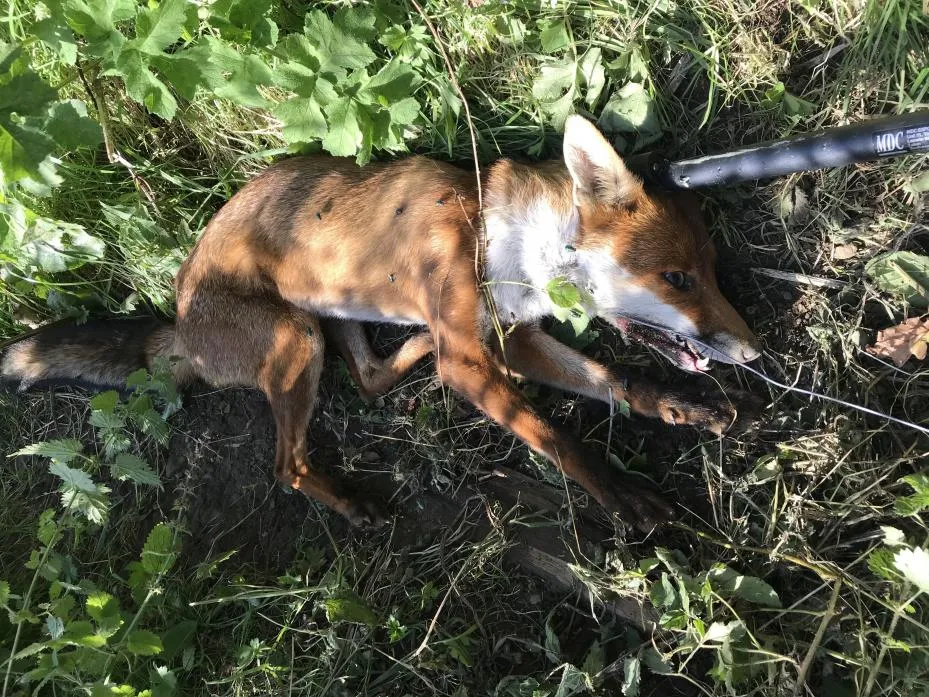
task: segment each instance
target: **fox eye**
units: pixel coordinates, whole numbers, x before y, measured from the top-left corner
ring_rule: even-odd
[[[679,271],[674,271],[672,272],[665,272],[662,274],[664,279],[675,288],[681,290],[689,290],[692,286],[692,279],[683,272]]]

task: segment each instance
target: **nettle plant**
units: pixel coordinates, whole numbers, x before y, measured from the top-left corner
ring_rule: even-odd
[[[48,471],[59,480],[60,508],[46,510],[39,516],[35,547],[26,566],[33,574],[22,588],[0,580],[0,606],[7,615],[0,622],[0,632],[12,635],[9,654],[3,656],[3,694],[19,694],[18,686],[31,694],[46,688],[71,694],[167,697],[174,694],[177,681],[169,663],[191,664],[193,656],[190,644],[195,628],[187,621],[153,630],[153,605],[164,603],[165,587],[181,545],[176,527],[161,522],[150,531],[137,560],[129,563],[125,577],[90,575],[74,555],[82,540],[106,523],[110,510],[110,487],[100,482],[102,476],[146,487],[162,487],[159,477],[145,460],[129,452],[131,426],[163,445],[169,434],[165,418],[179,407],[179,399],[166,366],[161,365],[151,374],[139,370],[128,379],[126,400],[114,391],[101,393],[92,399],[90,420],[101,446],[101,454],[88,454],[78,439],[53,440],[27,446],[9,457],[32,455],[49,460]]]
[[[890,611],[890,617],[881,634],[881,641],[866,679],[867,694],[882,675],[887,663],[893,675],[904,683],[906,689],[915,694],[925,694],[929,689],[929,643],[927,639],[926,621],[929,617],[929,535],[922,518],[929,509],[929,474],[923,473],[904,477],[900,482],[911,487],[912,493],[895,500],[894,511],[903,520],[907,519],[920,528],[921,542],[897,527],[881,526],[884,544],[868,556],[868,568],[887,584],[882,599],[884,609]],[[846,648],[853,655],[862,649],[853,645]]]
[[[194,103],[222,103],[267,113],[290,152],[321,148],[333,155],[354,157],[363,165],[374,153],[406,150],[406,141],[419,136],[422,123],[442,124],[450,144],[455,138],[461,105],[429,43],[426,30],[391,3],[341,8],[331,14],[317,9],[301,15],[286,13],[286,23],[279,25],[281,9],[273,0],[163,0],[146,4],[131,0],[44,0],[27,4],[7,18],[6,43],[0,34],[0,278],[20,295],[53,305],[73,290],[55,282],[58,274],[96,265],[105,273],[106,237],[79,224],[43,217],[41,199],[62,183],[61,157],[81,149],[94,149],[104,142],[109,161],[131,169],[131,165],[117,150],[114,124],[123,122],[127,106],[136,103],[158,127],[182,119]]]

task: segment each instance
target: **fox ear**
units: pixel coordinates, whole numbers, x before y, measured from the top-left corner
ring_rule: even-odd
[[[590,121],[579,115],[572,115],[566,120],[564,138],[564,161],[573,180],[575,204],[599,202],[614,205],[622,205],[633,202],[642,192],[642,181],[628,169],[610,144]]]

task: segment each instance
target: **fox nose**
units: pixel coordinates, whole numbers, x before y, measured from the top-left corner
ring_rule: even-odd
[[[761,353],[756,339],[751,335],[747,338],[740,337],[733,334],[720,332],[713,335],[706,343],[716,352],[709,357],[722,362],[736,364],[748,363],[760,357]]]
[[[761,351],[753,345],[743,345],[741,348],[741,358],[740,362],[745,363],[752,362],[761,356]]]

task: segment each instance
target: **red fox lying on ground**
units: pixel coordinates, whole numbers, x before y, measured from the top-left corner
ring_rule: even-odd
[[[688,197],[650,190],[634,175],[590,121],[575,115],[565,123],[564,161],[528,166],[501,159],[491,167],[483,182],[486,253],[481,270],[477,268],[480,219],[475,175],[422,157],[358,168],[351,160],[297,156],[274,165],[246,185],[212,219],[177,276],[177,322],[114,320],[51,328],[11,346],[3,358],[0,375],[24,388],[41,381],[77,381],[109,386],[123,385],[127,374],[161,356],[175,357],[176,380],[182,384],[198,377],[211,384],[259,387],[269,399],[277,430],[275,476],[359,524],[381,521],[379,507],[312,466],[307,457],[307,429],[318,387],[326,340],[341,353],[364,396],[389,390],[419,359],[434,351],[439,378],[564,471],[604,506],[645,531],[674,513],[655,493],[604,465],[604,459],[540,416],[508,377],[507,373],[606,401],[624,399],[635,412],[676,424],[693,424],[720,434],[732,424],[736,411],[727,399],[710,400],[617,374],[545,334],[537,324],[554,310],[545,285],[560,276],[579,287],[587,313],[607,320],[629,338],[651,345],[685,371],[706,371],[710,359],[738,364],[758,358],[757,341],[743,320],[720,293],[714,275],[715,252],[695,204]],[[381,361],[372,353],[361,325],[364,320],[424,326],[393,355]],[[507,331],[500,341],[481,282],[490,290],[496,316]]]

